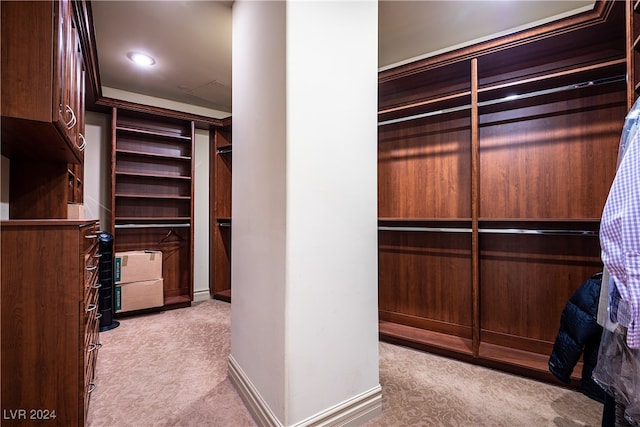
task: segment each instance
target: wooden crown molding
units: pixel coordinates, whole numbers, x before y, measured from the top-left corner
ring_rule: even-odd
[[[592,10],[584,12],[549,23],[472,45],[396,67],[379,73],[379,84],[417,74],[434,68],[469,59],[490,53],[537,41],[600,24],[606,23],[617,0],[597,0]]]

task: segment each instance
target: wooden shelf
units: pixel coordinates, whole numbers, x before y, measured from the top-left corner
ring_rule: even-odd
[[[195,130],[194,122],[141,110],[130,110],[114,107],[112,123],[113,145],[112,186],[112,222],[116,252],[153,249],[163,251],[163,276],[164,306],[140,311],[145,312],[189,306],[193,298],[193,185],[194,166],[193,161]],[[167,239],[167,230],[173,233],[172,239]]]
[[[165,179],[188,180],[192,180],[190,176],[173,175],[165,174],[157,174],[133,172],[122,172],[116,171],[115,174],[117,176],[127,176],[139,178]]]
[[[382,340],[389,341],[401,341],[406,345],[423,349],[428,349],[435,353],[446,355],[456,354],[470,360],[470,356],[472,356],[472,341],[469,339],[441,333],[430,331],[423,329],[386,321],[379,321],[379,333]]]
[[[555,381],[546,366],[564,306],[583,280],[601,269],[598,233],[600,216],[615,172],[618,145],[627,104],[624,3],[612,2],[597,10],[605,17],[578,24],[578,19],[549,24],[524,32],[382,71],[379,76],[378,179],[379,305],[380,335],[382,339],[548,381]]]
[[[160,154],[145,152],[128,150],[116,149],[116,153],[130,155],[147,157],[154,158],[164,158],[168,159],[177,160],[191,161],[191,157],[183,156],[175,156]]]
[[[129,194],[115,193],[115,197],[127,198],[148,199],[160,199],[191,200],[191,196],[176,196],[172,195],[150,194]]]
[[[165,217],[155,216],[153,217],[115,217],[115,220],[119,222],[124,221],[181,221],[190,221],[191,217]]]
[[[157,131],[150,130],[142,128],[127,127],[121,126],[116,126],[116,131],[128,132],[147,136],[154,137],[170,138],[187,142],[191,142],[191,136],[184,136],[177,133]]]

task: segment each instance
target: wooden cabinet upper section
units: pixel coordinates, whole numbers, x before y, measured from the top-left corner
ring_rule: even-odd
[[[54,161],[81,163],[83,159],[84,131],[85,64],[77,23],[74,18],[72,0],[38,1],[3,2],[1,10],[2,20],[1,36],[2,154],[10,158],[43,158]]]

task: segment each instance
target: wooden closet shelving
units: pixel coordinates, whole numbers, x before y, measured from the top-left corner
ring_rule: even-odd
[[[555,381],[546,366],[565,303],[582,282],[600,269],[598,230],[601,212],[613,177],[620,134],[626,110],[624,5],[613,2],[598,2],[591,12],[379,73],[379,298],[380,338],[547,381]]]
[[[137,111],[114,107],[112,111],[113,142],[112,163],[112,217],[115,251],[146,250],[160,250],[163,254],[164,309],[189,306],[193,298],[193,182],[194,122],[143,111]]]
[[[213,268],[213,272],[210,287],[210,293],[214,298],[229,302],[231,301],[231,231],[232,227],[231,214],[231,190],[232,156],[231,126],[211,128],[210,136],[211,144],[210,158],[211,172],[210,187],[213,212],[211,219],[211,260],[210,264]]]

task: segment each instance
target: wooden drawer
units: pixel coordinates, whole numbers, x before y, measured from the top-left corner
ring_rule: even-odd
[[[2,384],[0,407],[5,408],[56,408],[56,425],[84,425],[88,399],[86,395],[91,386],[99,342],[97,309],[86,310],[98,302],[98,291],[93,285],[97,284],[98,274],[85,268],[96,265],[97,237],[85,238],[96,233],[95,221],[73,220],[12,220],[1,222],[1,264],[12,266],[1,270],[1,310]],[[19,425],[9,420],[3,420],[2,425]]]

